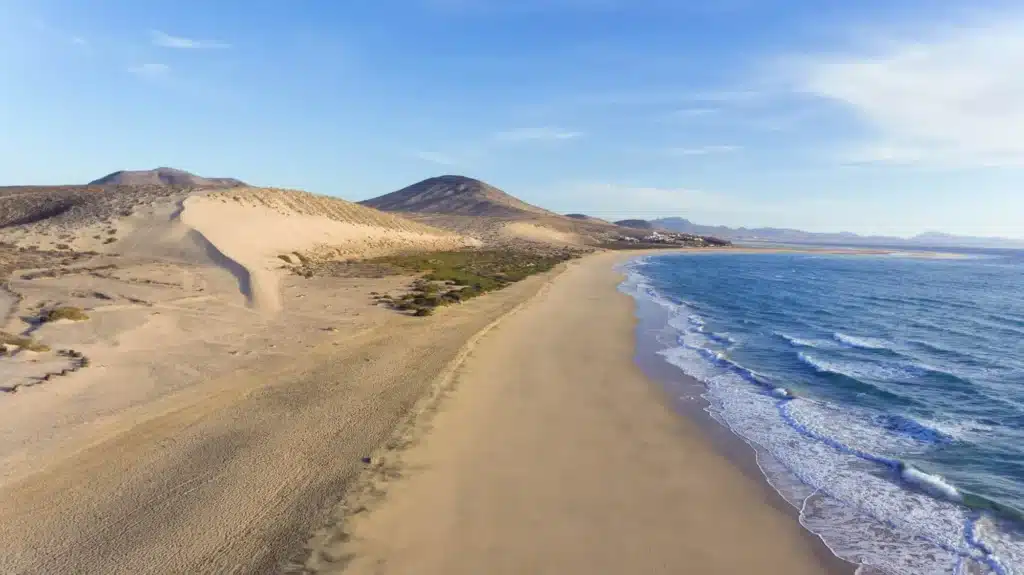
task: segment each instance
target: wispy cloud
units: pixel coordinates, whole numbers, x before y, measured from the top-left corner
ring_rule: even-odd
[[[571,13],[609,13],[636,10],[666,12],[709,13],[729,13],[744,9],[757,4],[764,0],[719,0],[715,2],[697,2],[673,0],[472,0],[419,0],[420,5],[430,9],[463,15],[480,15],[566,12]]]
[[[440,149],[404,151],[405,155],[414,157],[420,160],[444,166],[464,168],[478,167],[481,163],[521,148],[523,144],[533,142],[537,143],[566,141],[582,137],[582,133],[550,127],[522,128],[497,132],[478,138],[464,138],[456,145],[450,147],[442,145]]]
[[[1024,13],[961,27],[945,27],[852,54],[796,58],[789,63],[796,91],[832,102],[862,121],[872,133],[872,138],[848,146],[842,155],[849,162],[975,167],[1024,165],[1024,76]]]
[[[210,49],[226,49],[232,47],[228,44],[223,42],[206,40],[201,40],[178,36],[174,36],[157,30],[152,30],[150,33],[152,44],[159,47],[175,49],[191,49],[195,50]]]
[[[717,108],[703,107],[698,107],[694,108],[685,108],[673,111],[670,115],[671,118],[680,119],[688,119],[712,116],[719,114],[721,110]]]
[[[580,211],[592,215],[615,218],[624,217],[638,217],[649,218],[679,216],[692,217],[708,222],[735,221],[737,216],[783,214],[786,209],[784,205],[765,202],[750,202],[725,193],[682,187],[670,188],[627,184],[612,182],[570,182],[557,185],[558,194],[551,194],[565,205],[565,211]]]
[[[421,160],[440,165],[452,167],[458,167],[461,163],[458,159],[443,153],[429,151],[412,151],[411,155]]]
[[[682,148],[671,148],[666,151],[671,155],[680,156],[691,156],[715,154],[736,152],[742,149],[740,146],[730,145],[706,145],[706,146]]]
[[[159,63],[145,63],[128,69],[129,72],[143,79],[150,81],[163,81],[170,77],[170,67],[165,64]]]
[[[571,131],[550,127],[536,127],[532,128],[522,128],[499,132],[494,135],[494,138],[499,141],[510,142],[538,141],[553,141],[574,139],[582,136],[582,132]]]

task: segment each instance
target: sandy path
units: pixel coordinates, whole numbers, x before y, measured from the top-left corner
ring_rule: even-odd
[[[493,295],[447,309],[430,319],[395,316],[381,325],[349,333],[340,331],[316,348],[291,356],[262,358],[248,368],[186,388],[180,392],[120,413],[117,418],[77,430],[92,447],[56,453],[44,469],[0,487],[0,573],[266,573],[300,546],[342,495],[346,484],[364,467],[361,459],[381,443],[472,335],[537,290],[547,278],[536,276]]]
[[[614,290],[619,278],[611,266],[622,254],[604,254],[579,261],[518,313],[508,317],[477,345],[457,376],[452,397],[444,402],[422,442],[401,454],[403,477],[373,486],[387,494],[364,512],[355,515],[314,539],[318,552],[309,561],[311,572],[365,574],[681,573],[726,574],[749,573],[798,575],[827,572],[835,565],[821,560],[821,547],[802,531],[793,517],[767,503],[764,487],[711,449],[693,423],[672,413],[656,385],[647,380],[633,363],[632,300]]]

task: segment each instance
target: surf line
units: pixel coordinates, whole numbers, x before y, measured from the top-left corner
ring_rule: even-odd
[[[882,465],[891,469],[903,483],[928,492],[915,482],[907,479],[913,470],[922,473],[911,466],[897,459],[881,457],[846,445],[834,439],[814,432],[796,420],[789,412],[788,406],[794,398],[784,398],[776,401],[776,407],[783,420],[797,432],[811,439],[825,444],[843,453],[849,454],[870,462]],[[981,512],[973,512],[967,520],[964,529],[964,543],[967,548],[980,552],[981,557],[955,548],[924,534],[917,535],[942,549],[963,559],[970,559],[983,562],[998,575],[1010,575],[992,549],[979,538],[976,529],[981,516]],[[895,528],[898,526],[890,519],[878,517],[869,511],[852,504],[839,497],[826,488],[815,486],[791,469],[801,481],[845,505],[854,508],[880,522]],[[956,490],[951,487],[956,494],[951,503],[962,503],[962,498]]]

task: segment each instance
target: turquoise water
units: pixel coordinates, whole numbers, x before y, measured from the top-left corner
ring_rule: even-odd
[[[837,555],[862,565],[860,573],[1024,573],[1024,334],[1024,251],[976,251],[965,259],[930,259],[889,256],[842,256],[799,254],[708,254],[644,257],[630,264],[623,291],[659,305],[664,315],[661,357],[704,383],[709,414],[754,447],[766,479],[799,511],[801,523],[824,540]]]

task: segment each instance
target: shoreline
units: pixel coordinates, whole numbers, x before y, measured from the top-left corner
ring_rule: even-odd
[[[771,484],[758,462],[754,447],[723,423],[714,419],[707,410],[709,403],[703,396],[706,391],[705,384],[674,366],[657,353],[667,346],[657,339],[657,335],[665,329],[665,322],[656,314],[663,310],[651,302],[645,302],[627,294],[622,294],[631,299],[637,311],[637,322],[634,330],[636,342],[636,361],[639,368],[650,380],[663,389],[666,401],[682,416],[696,423],[696,430],[715,450],[721,454],[739,471],[759,484],[765,502],[791,518],[794,523],[800,524],[800,510],[788,502]],[[854,575],[858,565],[837,557],[821,537],[800,525],[828,573]],[[628,260],[619,265],[628,265]]]
[[[419,573],[622,572],[678,572],[682,567],[712,573],[853,573],[854,566],[833,556],[821,540],[801,526],[794,513],[762,476],[739,464],[735,452],[724,453],[691,414],[680,413],[662,382],[644,372],[639,362],[638,321],[635,299],[617,289],[623,278],[614,265],[650,253],[606,252],[571,262],[560,276],[481,336],[426,423],[399,441],[379,469],[365,473],[359,489],[334,511],[334,519],[311,540],[307,560],[290,573],[366,573],[415,571]]]
[[[217,346],[214,353],[147,355],[143,342],[171,342],[170,315],[183,316],[198,328],[213,311],[225,326],[256,319],[240,308],[215,308],[197,298],[170,300],[198,306],[194,310],[164,306],[156,312],[111,306],[110,315],[150,318],[133,332],[133,348],[101,355],[97,346],[98,367],[52,386],[38,386],[4,397],[17,412],[6,430],[7,451],[0,451],[0,531],[11,552],[0,559],[0,571],[90,570],[112,573],[138,572],[156,564],[178,573],[218,569],[255,573],[284,568],[306,572],[308,534],[325,524],[330,548],[344,519],[376,505],[380,485],[415,474],[404,459],[430,441],[435,413],[443,417],[461,401],[460,382],[485,363],[476,356],[523,314],[535,314],[553,291],[575,290],[562,309],[557,306],[510,342],[528,343],[533,335],[564,326],[567,309],[577,331],[616,332],[595,342],[618,354],[610,363],[635,392],[647,390],[639,411],[674,417],[661,423],[713,461],[725,457],[733,469],[720,472],[736,481],[751,482],[746,495],[760,517],[786,514],[780,527],[792,541],[817,566],[839,573],[819,549],[824,544],[790,517],[792,510],[775,508],[771,497],[750,495],[771,489],[763,475],[750,473],[742,450],[715,444],[697,416],[677,413],[662,385],[636,364],[638,326],[634,298],[617,291],[622,279],[612,265],[639,257],[677,252],[728,253],[807,252],[803,250],[730,249],[615,251],[591,254],[427,318],[408,318],[365,304],[366,290],[392,280],[286,280],[285,293],[295,323],[284,333],[285,324],[259,324],[239,353]],[[517,370],[562,348],[587,353],[574,333],[566,332],[547,347],[507,363],[507,371]],[[133,367],[113,363],[131,351],[140,360],[160,360],[168,374],[148,381]],[[76,397],[115,398],[145,391],[123,406],[112,402],[100,418]],[[593,284],[562,286],[581,267],[593,274]],[[549,366],[535,378],[565,382],[566,376]],[[163,268],[142,268],[139,277],[165,279]],[[169,367],[188,362],[192,380],[177,376]],[[604,309],[613,316],[591,319],[583,305]],[[674,447],[663,429],[654,433],[670,452]],[[358,494],[375,496],[346,508]],[[224,372],[199,376],[215,364]],[[333,308],[329,318],[314,310]],[[605,374],[583,372],[580,380]]]

